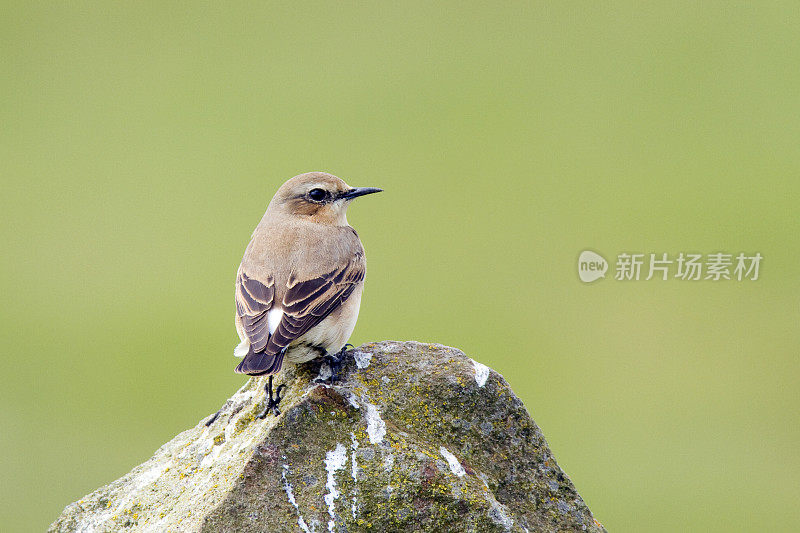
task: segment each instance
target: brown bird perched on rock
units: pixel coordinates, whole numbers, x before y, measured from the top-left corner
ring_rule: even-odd
[[[364,249],[356,231],[347,223],[346,212],[349,203],[357,197],[382,191],[377,188],[353,188],[336,176],[321,172],[312,172],[293,177],[279,188],[254,232],[238,269],[235,286],[235,323],[241,342],[234,350],[234,355],[244,358],[235,371],[252,376],[271,375],[267,388],[269,401],[263,416],[271,409],[277,414],[282,384],[273,399],[272,376],[280,370],[284,362],[299,363],[322,357],[329,358],[334,378],[358,316],[366,268]]]

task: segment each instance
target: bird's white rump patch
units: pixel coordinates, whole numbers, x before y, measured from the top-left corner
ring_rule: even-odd
[[[458,477],[462,477],[466,474],[465,470],[458,459],[450,452],[445,447],[441,446],[439,452],[444,457],[448,464],[452,473]]]
[[[273,308],[268,311],[267,319],[268,323],[268,327],[270,335],[274,333],[278,326],[284,314],[283,310],[279,308]]]
[[[490,370],[487,366],[480,363],[474,360],[472,360],[475,371],[475,379],[479,387],[483,387],[485,384],[489,376]]]

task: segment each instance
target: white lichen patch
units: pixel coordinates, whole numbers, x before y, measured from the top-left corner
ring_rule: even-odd
[[[367,433],[371,444],[378,444],[382,442],[386,432],[386,425],[383,419],[381,418],[380,413],[376,406],[370,403],[364,402],[366,409]]]
[[[338,489],[335,479],[335,473],[344,467],[347,461],[347,450],[345,446],[338,442],[335,449],[326,453],[325,463],[327,474],[327,479],[326,486],[327,492],[323,498],[328,508],[330,519],[328,523],[328,530],[333,533],[335,524],[335,501],[341,494]]]
[[[243,403],[248,402],[257,394],[263,390],[260,387],[247,390],[241,389],[234,394],[229,400],[232,404],[237,405]]]
[[[393,468],[395,460],[395,458],[393,454],[388,454],[384,459],[383,465],[385,470],[385,471],[390,472]]]
[[[449,466],[452,473],[458,477],[463,477],[466,473],[464,468],[461,464],[459,460],[448,450],[442,445],[439,450],[440,453],[447,462]]]
[[[355,434],[351,431],[351,475],[354,482],[358,482],[357,470],[358,466],[357,465],[356,452],[358,448],[359,444]]]
[[[506,506],[498,502],[492,493],[487,493],[487,500],[490,504],[490,508],[488,512],[488,515],[493,522],[502,527],[507,531],[512,531],[514,524],[514,520],[510,515]]]
[[[145,488],[148,485],[154,482],[168,469],[168,465],[155,465],[144,472],[140,475],[137,481],[137,489]]]
[[[289,502],[293,505],[297,512],[298,516],[298,525],[303,532],[307,533],[311,533],[301,513],[295,498],[292,486],[288,481],[286,475],[289,470],[289,466],[284,463],[282,473],[282,478],[285,491]]]
[[[485,490],[490,491],[491,490],[488,483],[488,476],[484,473],[480,472],[482,473],[478,473],[478,477],[481,481]]]
[[[359,444],[355,434],[351,431],[351,476],[354,482],[354,487],[351,505],[352,518],[356,519],[357,507],[357,497],[358,467],[356,454]]]
[[[96,514],[87,514],[77,525],[75,531],[78,533],[91,533],[98,530],[112,518],[118,509],[109,507],[108,509]]]
[[[368,367],[373,354],[359,351],[354,351],[353,354],[356,365],[359,369],[364,369]]]
[[[488,379],[490,373],[490,369],[486,366],[474,360],[472,360],[473,365],[475,370],[475,379],[479,387],[483,387]]]
[[[219,446],[212,446],[212,449],[205,455],[200,464],[200,466],[204,468],[209,466],[215,463],[218,459],[222,452],[223,447],[218,445]]]

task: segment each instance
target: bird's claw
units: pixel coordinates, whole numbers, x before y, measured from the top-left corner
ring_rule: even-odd
[[[263,412],[258,417],[259,419],[263,419],[268,415],[270,411],[276,416],[280,416],[280,411],[277,407],[282,399],[281,393],[282,389],[286,388],[285,384],[279,385],[273,394],[272,384],[273,382],[273,376],[270,374],[268,383],[265,387],[265,391],[267,395],[268,399],[267,405]]]
[[[344,362],[345,356],[345,352],[347,351],[348,347],[353,348],[352,344],[346,344],[340,351],[334,354],[326,354],[325,357],[326,362],[330,370],[331,374],[330,376],[326,378],[318,377],[314,379],[314,383],[323,383],[327,382],[332,385],[339,380],[339,373]]]

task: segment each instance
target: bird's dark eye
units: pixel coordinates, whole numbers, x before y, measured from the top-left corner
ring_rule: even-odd
[[[326,197],[327,194],[326,191],[320,188],[315,188],[309,191],[308,196],[312,201],[319,202],[323,201]]]

